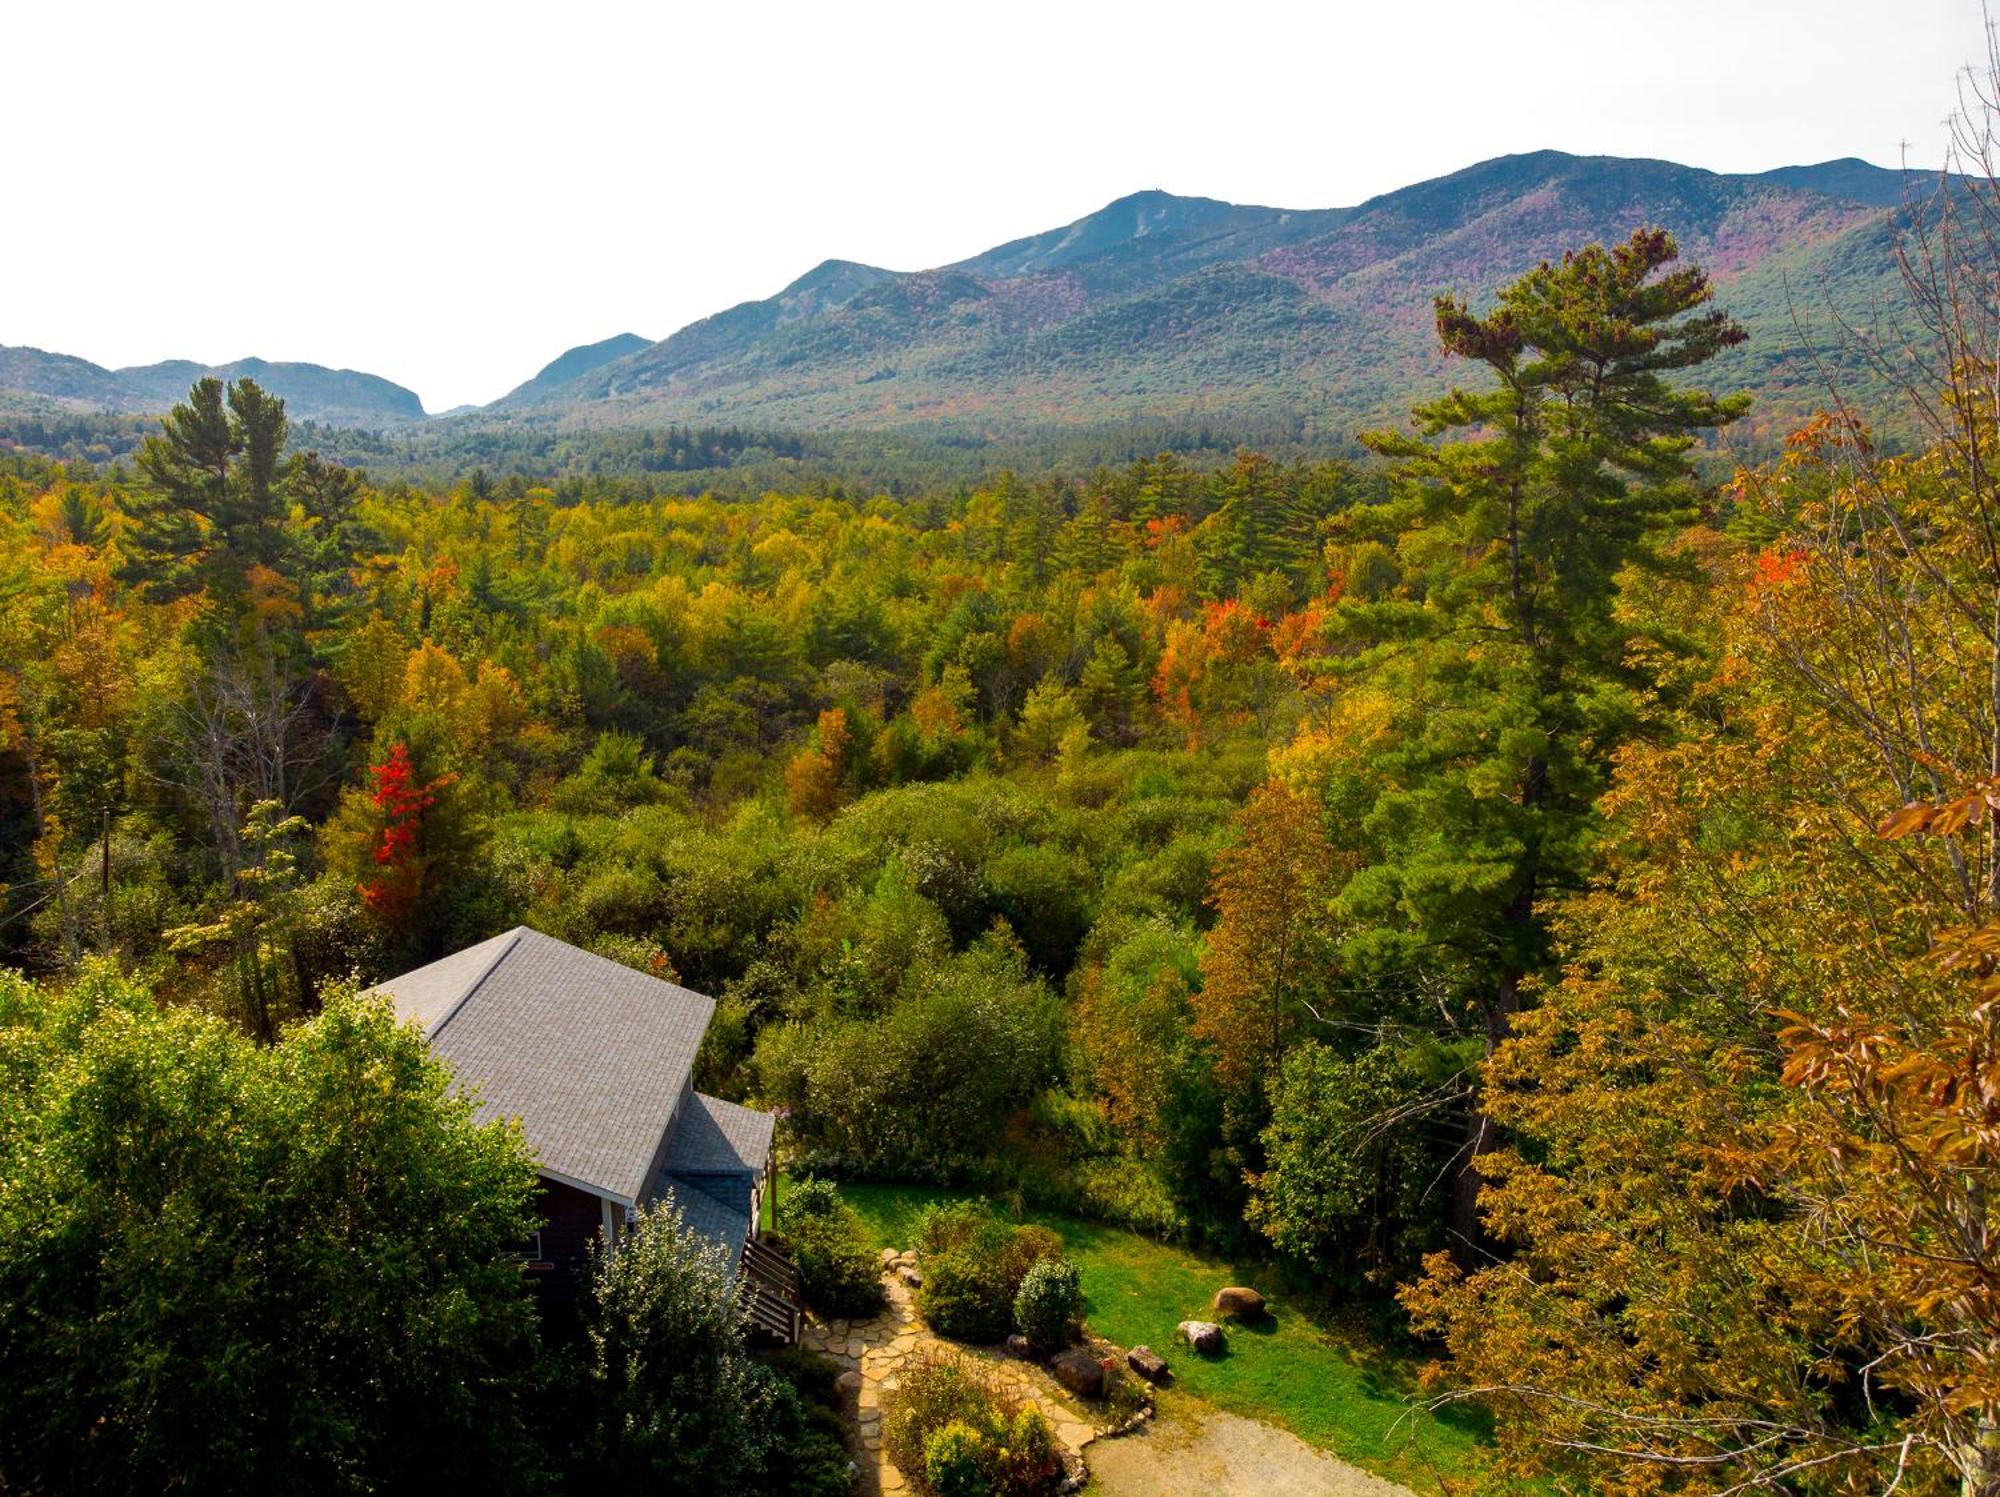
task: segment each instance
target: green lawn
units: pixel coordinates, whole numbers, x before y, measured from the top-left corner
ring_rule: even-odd
[[[1150,1240],[1125,1230],[1032,1212],[1028,1218],[1055,1230],[1080,1270],[1092,1329],[1120,1345],[1148,1344],[1169,1358],[1178,1390],[1227,1410],[1279,1425],[1346,1460],[1424,1491],[1437,1491],[1440,1477],[1475,1477],[1487,1467],[1481,1427],[1471,1415],[1435,1415],[1412,1409],[1418,1361],[1315,1322],[1290,1300],[1267,1267],[1240,1265]],[[1210,1362],[1174,1342],[1175,1325],[1183,1319],[1206,1318],[1215,1289],[1238,1282],[1263,1291],[1273,1315],[1262,1327],[1230,1327],[1228,1352]],[[882,1246],[909,1247],[917,1210],[946,1193],[916,1187],[848,1183],[841,1188]]]

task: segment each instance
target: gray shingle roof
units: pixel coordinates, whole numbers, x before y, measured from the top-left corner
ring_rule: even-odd
[[[671,1198],[685,1224],[700,1237],[723,1245],[731,1266],[740,1261],[751,1227],[749,1185],[740,1181],[741,1196],[737,1197],[720,1180],[711,1182],[718,1188],[684,1179],[668,1181]]]
[[[480,1119],[517,1117],[546,1174],[630,1205],[645,1199],[657,1158],[714,1007],[712,999],[521,927],[381,984],[400,1016],[419,1025],[462,1083],[478,1092]]]
[[[771,1150],[775,1124],[773,1115],[697,1093],[691,1106],[677,1120],[663,1167],[666,1173],[694,1175],[747,1173],[754,1176],[762,1173]]]

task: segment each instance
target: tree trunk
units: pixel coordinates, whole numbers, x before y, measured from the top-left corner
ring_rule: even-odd
[[[1485,1180],[1477,1168],[1478,1157],[1499,1147],[1499,1132],[1477,1093],[1469,1106],[1466,1136],[1457,1172],[1453,1180],[1448,1225],[1451,1255],[1460,1266],[1469,1270],[1490,1260],[1494,1244],[1485,1232],[1478,1210],[1478,1196]],[[1488,1059],[1512,1033],[1513,1017],[1519,1010],[1519,975],[1511,974],[1504,978],[1494,1000],[1481,1006],[1485,1022],[1484,1055]]]
[[[1532,948],[1539,879],[1538,855],[1531,845],[1524,859],[1520,883],[1501,916],[1500,931],[1503,967],[1492,998],[1481,1005],[1485,1028],[1483,1058],[1488,1060],[1512,1034],[1515,1015],[1519,1012],[1521,985],[1526,975],[1521,956]],[[1484,1178],[1477,1168],[1478,1157],[1499,1147],[1499,1134],[1477,1091],[1469,1109],[1466,1138],[1453,1184],[1448,1223],[1451,1253],[1461,1267],[1469,1268],[1490,1258],[1494,1245],[1483,1229],[1477,1205]],[[1519,803],[1526,809],[1539,805],[1547,793],[1547,764],[1538,757],[1531,757],[1524,769]]]

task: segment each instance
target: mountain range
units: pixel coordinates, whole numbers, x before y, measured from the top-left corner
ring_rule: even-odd
[[[1321,437],[1400,415],[1412,397],[1448,377],[1430,328],[1430,301],[1442,289],[1480,297],[1562,250],[1660,224],[1714,277],[1720,300],[1752,334],[1708,372],[1712,384],[1754,390],[1767,420],[1782,420],[1817,399],[1827,370],[1855,372],[1832,330],[1835,318],[1866,327],[1893,305],[1899,288],[1890,212],[1936,179],[1847,159],[1747,175],[1720,174],[1667,162],[1543,152],[1502,157],[1347,208],[1285,210],[1145,190],[1080,219],[936,269],[904,273],[843,260],[826,260],[768,299],[736,305],[652,343],[631,333],[569,350],[491,406],[451,414],[450,422],[636,426],[727,423],[770,430],[872,430],[924,425],[982,432],[1163,418],[1280,425]],[[415,394],[371,375],[251,360],[209,371],[183,361],[118,371],[34,350],[0,348],[0,389],[110,410],[160,409],[200,373],[249,373],[286,397],[294,416],[337,424],[389,426],[424,419]]]
[[[162,411],[186,396],[190,386],[204,375],[228,380],[247,377],[286,400],[289,413],[297,418],[351,426],[391,425],[425,420],[425,411],[416,393],[377,375],[308,363],[274,362],[250,357],[214,367],[183,359],[111,370],[83,359],[29,347],[0,345],[0,394],[36,398],[59,409],[144,413]]]

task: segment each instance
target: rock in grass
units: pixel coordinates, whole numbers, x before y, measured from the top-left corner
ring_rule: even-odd
[[[1185,1342],[1200,1355],[1207,1356],[1219,1355],[1224,1350],[1224,1334],[1221,1326],[1211,1322],[1190,1320],[1181,1322],[1177,1328],[1177,1338]]]
[[[1106,1368],[1095,1356],[1079,1348],[1073,1348],[1058,1354],[1051,1362],[1051,1369],[1058,1381],[1071,1392],[1082,1397],[1097,1399],[1104,1396],[1107,1381]]]
[[[1234,1286],[1222,1288],[1216,1295],[1213,1308],[1220,1317],[1245,1322],[1261,1320],[1266,1312],[1265,1298],[1257,1291],[1249,1287]]]
[[[1026,1336],[1018,1333],[1008,1335],[1005,1341],[1005,1350],[1011,1356],[1022,1358],[1028,1358],[1031,1354],[1030,1344]]]
[[[1146,1346],[1140,1345],[1129,1349],[1126,1358],[1129,1368],[1152,1384],[1164,1383],[1170,1373],[1166,1360]]]

